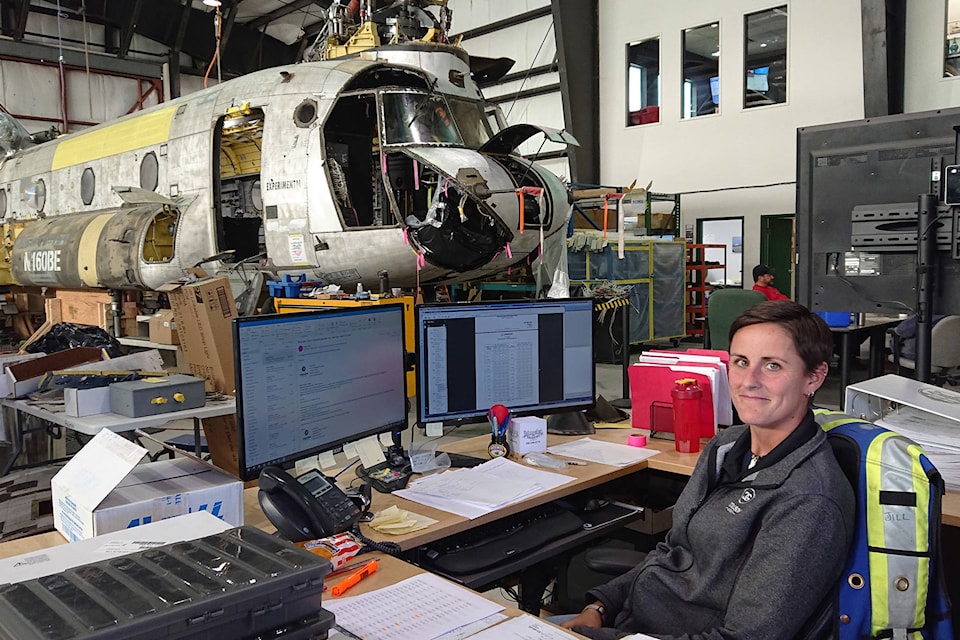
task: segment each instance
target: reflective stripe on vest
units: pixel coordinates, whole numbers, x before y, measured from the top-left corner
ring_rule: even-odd
[[[921,632],[906,630],[923,628],[925,621],[925,606],[930,576],[929,522],[927,509],[931,496],[930,482],[920,463],[921,446],[892,431],[883,431],[871,440],[864,459],[866,490],[866,524],[871,602],[871,633],[875,635],[880,632],[893,629],[895,638],[921,639]],[[814,409],[815,419],[825,432],[846,424],[875,425],[842,413],[821,409]],[[914,526],[904,526],[907,521],[912,521]]]

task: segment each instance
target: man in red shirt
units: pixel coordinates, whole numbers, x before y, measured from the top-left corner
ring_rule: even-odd
[[[762,292],[770,301],[779,300],[789,300],[789,298],[772,286],[774,278],[774,271],[769,267],[765,265],[757,265],[753,270],[753,275],[755,282],[753,290]]]

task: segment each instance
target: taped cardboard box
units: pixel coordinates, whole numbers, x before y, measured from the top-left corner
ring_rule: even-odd
[[[208,511],[233,526],[241,526],[243,522],[243,487],[240,482],[212,466],[190,456],[144,464],[137,464],[146,453],[145,449],[104,428],[51,479],[54,525],[68,540],[73,541],[198,511]]]
[[[160,344],[168,344],[173,345],[180,344],[179,334],[177,328],[174,311],[171,309],[165,309],[160,311],[149,319],[148,324],[149,336],[150,341]]]
[[[161,286],[159,290],[166,292],[174,314],[182,351],[190,373],[195,376],[207,379],[211,390],[233,396],[235,392],[233,357],[232,320],[238,315],[228,279],[224,277],[203,277],[193,282],[172,282]]]
[[[190,374],[208,380],[208,388],[231,396],[235,394],[232,323],[237,313],[229,281],[223,277],[207,277],[201,269],[190,272],[200,278],[193,282],[170,282],[159,289],[166,292],[177,323],[181,349]],[[203,419],[203,428],[213,463],[232,474],[239,475],[239,464],[236,415]]]

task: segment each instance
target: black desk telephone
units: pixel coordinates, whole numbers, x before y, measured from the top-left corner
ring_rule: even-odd
[[[362,511],[334,482],[315,470],[309,471],[296,478],[277,467],[267,467],[260,473],[258,500],[263,511],[268,518],[286,538],[294,542],[324,537],[345,531],[360,519]]]

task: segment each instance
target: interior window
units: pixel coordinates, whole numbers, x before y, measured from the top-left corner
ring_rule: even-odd
[[[660,59],[659,38],[653,38],[627,45],[627,126],[646,124],[659,121],[660,94],[659,89]]]
[[[744,108],[749,108],[787,102],[787,44],[788,22],[787,5],[746,15],[744,19]]]
[[[687,29],[682,32],[683,62],[683,89],[681,118],[685,119],[719,112],[719,94],[720,80],[719,76],[720,56],[719,22],[714,22],[709,24]]]
[[[944,62],[943,77],[951,77],[960,76],[960,0],[946,0],[946,20]]]

